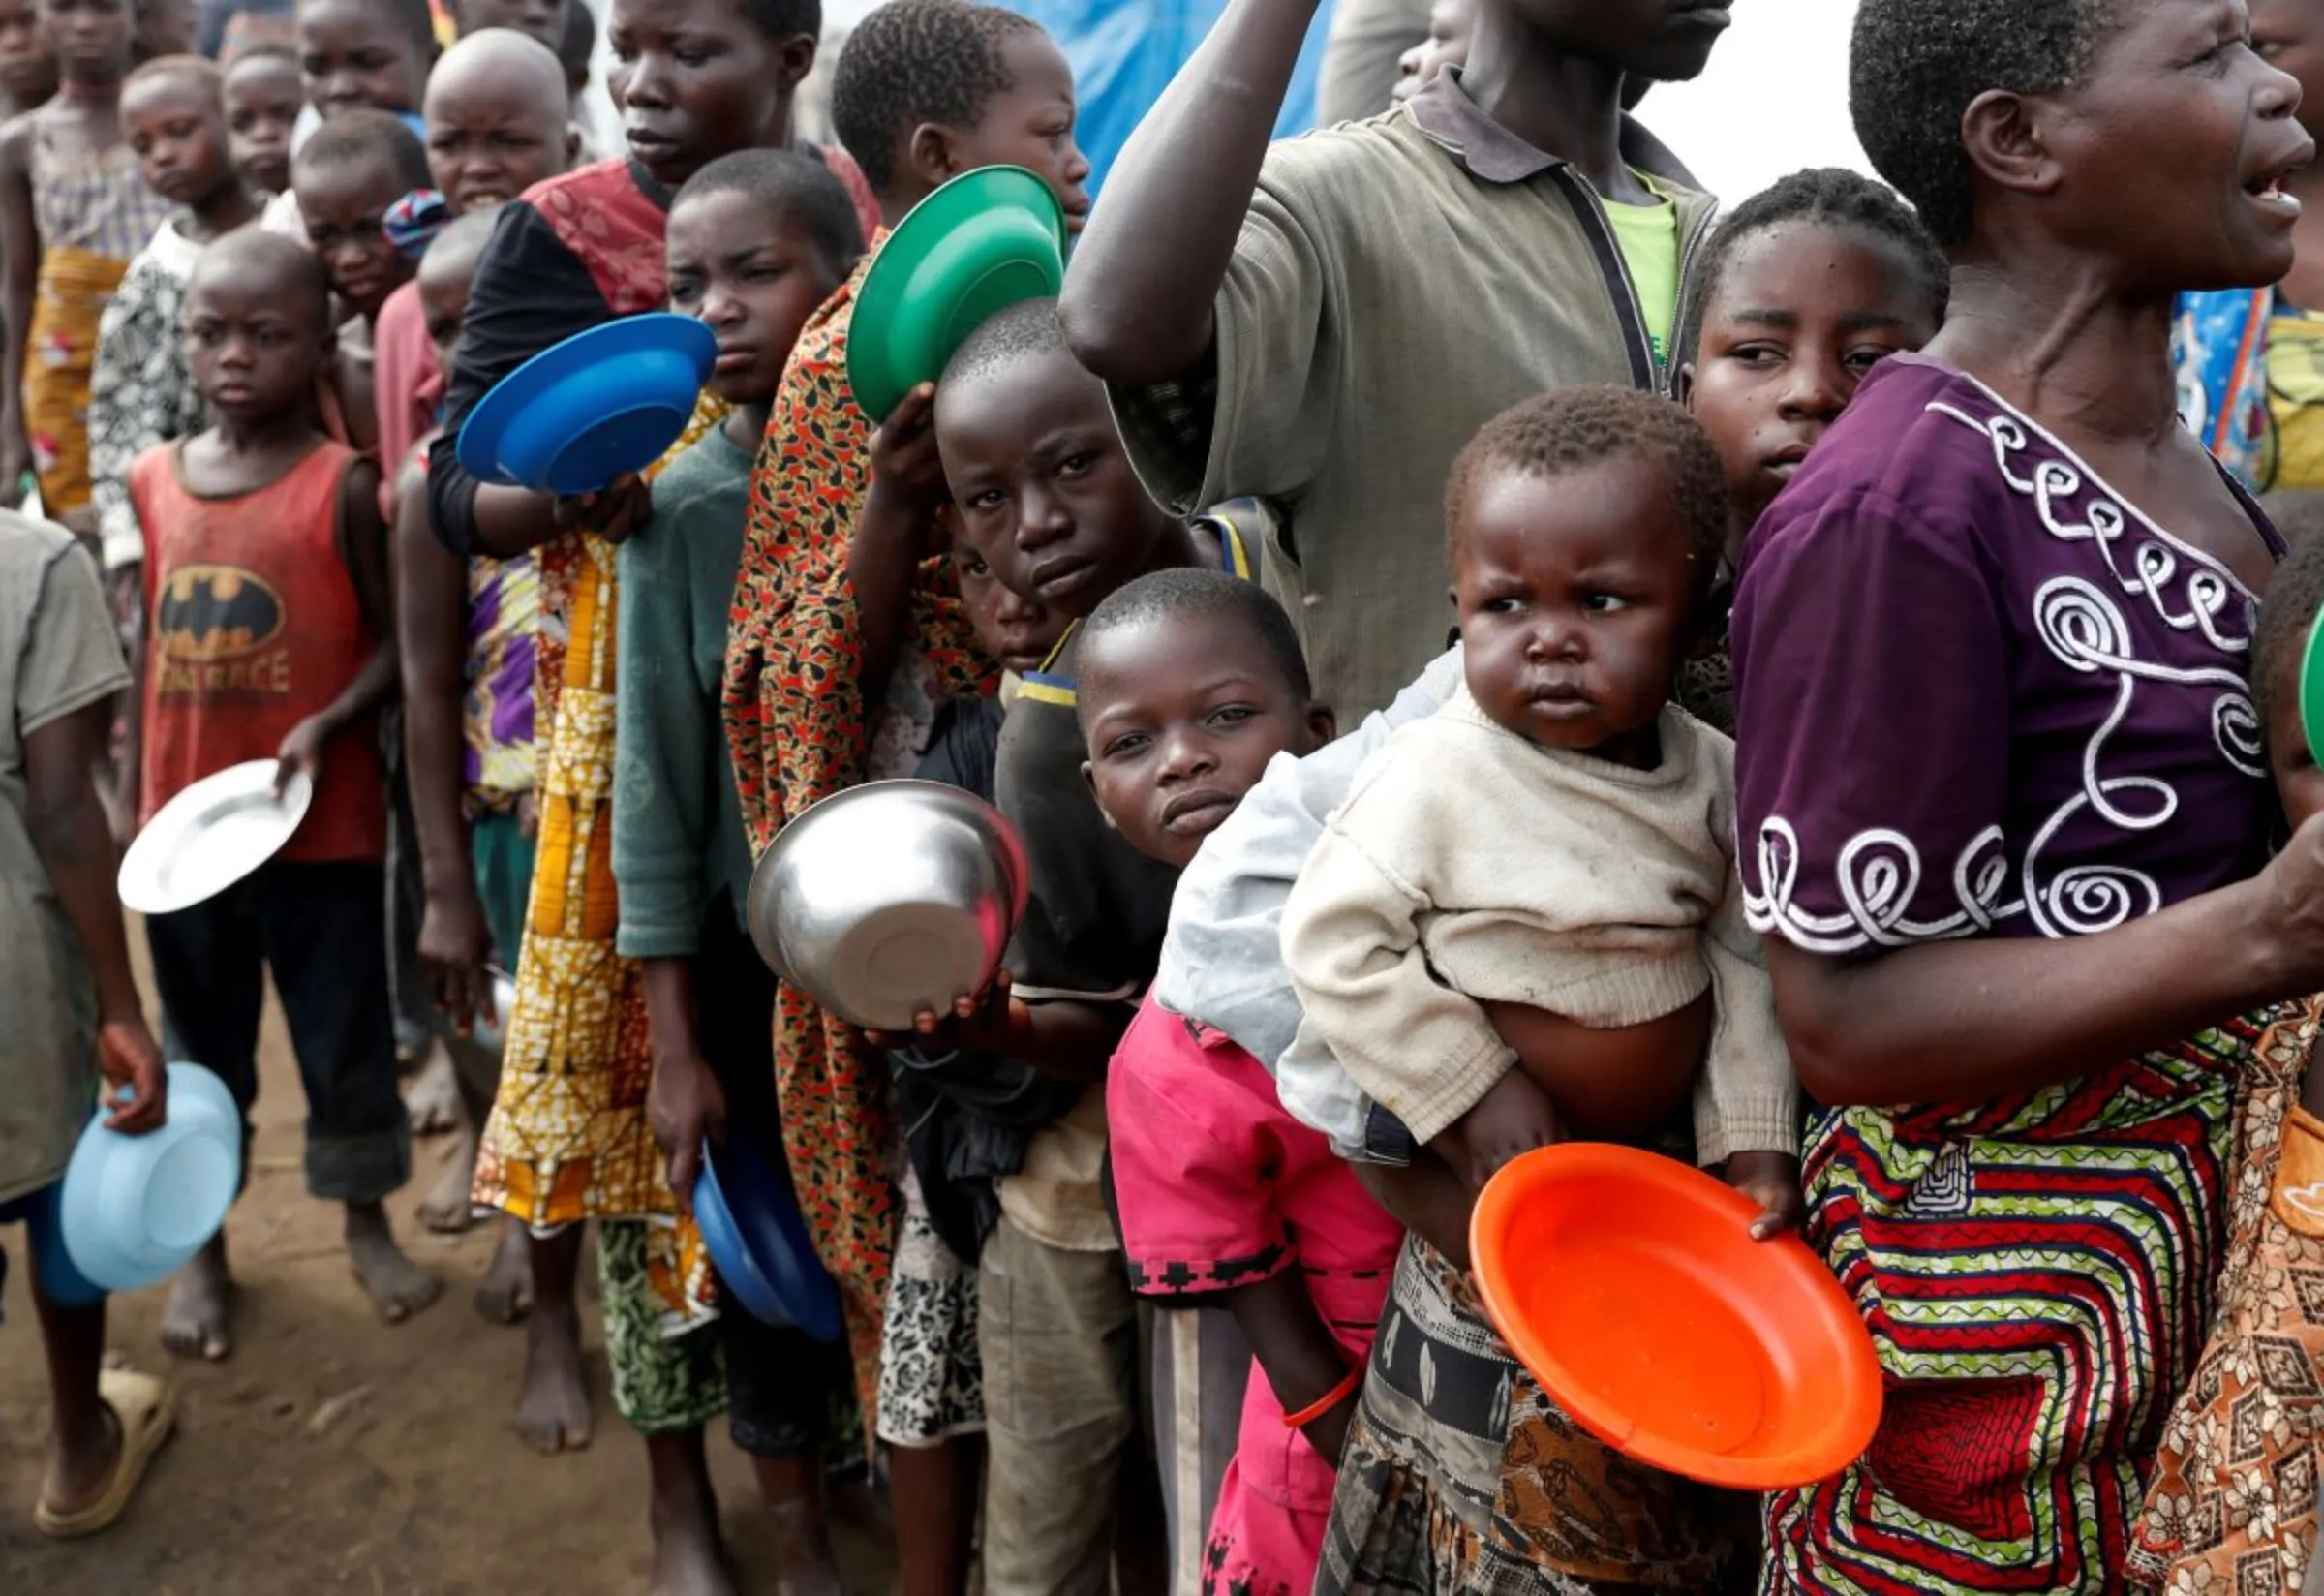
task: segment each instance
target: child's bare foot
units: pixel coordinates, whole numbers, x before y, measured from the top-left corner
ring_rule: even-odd
[[[404,1098],[413,1133],[416,1136],[440,1135],[461,1127],[466,1119],[452,1061],[443,1048],[431,1045],[417,1074],[405,1090]]]
[[[521,1439],[543,1455],[586,1449],[592,1439],[594,1424],[581,1360],[577,1317],[569,1302],[560,1310],[543,1310],[534,1315],[528,1327],[527,1358],[515,1425]]]
[[[530,1243],[523,1223],[511,1217],[503,1220],[502,1239],[493,1260],[472,1302],[475,1311],[489,1322],[505,1326],[519,1323],[531,1312],[535,1301]]]
[[[653,1596],[739,1596],[726,1566],[718,1521],[716,1497],[708,1473],[700,1430],[687,1435],[648,1437],[653,1483],[652,1522],[655,1547]]]
[[[442,1280],[413,1263],[398,1247],[382,1206],[351,1204],[347,1205],[345,1236],[351,1265],[383,1321],[399,1324],[432,1304],[442,1293]]]
[[[232,1290],[223,1231],[175,1275],[162,1323],[161,1337],[165,1348],[178,1357],[224,1361],[230,1353],[229,1312]]]
[[[784,1596],[846,1596],[846,1586],[839,1569],[829,1534],[828,1518],[820,1501],[792,1500],[771,1504],[770,1515],[775,1535],[779,1572]]]
[[[432,1232],[448,1235],[463,1233],[474,1225],[477,1212],[471,1196],[477,1157],[477,1140],[474,1131],[463,1120],[456,1132],[457,1140],[442,1179],[418,1207],[417,1215],[423,1226]]]

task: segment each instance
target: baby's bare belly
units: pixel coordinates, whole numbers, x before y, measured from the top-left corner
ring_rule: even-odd
[[[1486,1004],[1491,1023],[1518,1056],[1519,1067],[1550,1096],[1570,1135],[1578,1139],[1637,1142],[1649,1139],[1686,1115],[1710,1038],[1714,1013],[1708,990],[1693,1002],[1657,1020],[1625,1028],[1594,1029],[1546,1010],[1504,1003]]]

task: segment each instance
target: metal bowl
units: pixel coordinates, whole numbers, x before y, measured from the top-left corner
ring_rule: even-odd
[[[958,995],[982,992],[997,968],[1025,904],[1028,876],[1023,845],[1013,826],[993,806],[959,788],[919,781],[888,781],[851,788],[809,808],[780,832],[755,867],[749,899],[748,923],[759,954],[780,978],[848,1023],[872,1029],[905,1030],[921,1011],[947,1012]]]

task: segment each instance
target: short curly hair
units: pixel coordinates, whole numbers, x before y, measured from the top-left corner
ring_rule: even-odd
[[[670,211],[718,194],[739,194],[768,213],[793,222],[814,246],[832,284],[845,277],[861,257],[864,247],[860,219],[843,184],[821,160],[791,150],[748,149],[728,153],[705,165],[681,187],[671,202]]]
[[[430,187],[432,179],[423,143],[400,115],[371,107],[348,111],[317,128],[293,157],[293,174],[303,171],[321,173],[374,160],[384,161],[407,192]]]
[[[991,98],[1013,87],[1004,51],[1014,40],[1044,32],[1033,20],[1002,8],[958,0],[890,0],[870,13],[846,39],[832,79],[830,112],[835,132],[874,191],[885,191],[895,179],[901,155],[899,140],[914,124],[931,123],[962,128],[975,124]]]
[[[1310,674],[1296,629],[1286,610],[1258,583],[1210,568],[1171,568],[1143,575],[1108,596],[1082,625],[1079,645],[1085,668],[1102,639],[1113,632],[1146,625],[1224,617],[1241,627],[1258,642],[1295,699],[1305,704],[1315,696]],[[1086,728],[1093,701],[1086,691],[1078,702]]]
[[[1855,16],[1850,58],[1850,109],[1857,137],[1876,170],[1911,202],[1942,246],[1954,247],[1969,239],[1972,223],[1973,173],[1962,138],[1962,119],[1975,97],[1992,89],[2032,96],[2071,88],[2082,81],[2097,41],[2121,0],[1863,0]]]
[[[1465,520],[1473,492],[1488,472],[1503,471],[1550,479],[1621,456],[1641,457],[1667,480],[1684,524],[1699,589],[1708,590],[1728,541],[1730,508],[1722,461],[1707,432],[1677,404],[1643,390],[1611,386],[1574,386],[1554,389],[1514,406],[1489,420],[1462,450],[1453,465],[1446,495],[1448,557],[1456,559],[1465,534]]]
[[[2295,541],[2290,553],[2272,575],[2262,605],[2252,644],[2250,686],[2263,729],[2272,723],[2282,691],[2298,692],[2298,678],[2308,639],[2324,605],[2324,537]]]
[[[1681,360],[1692,359],[1700,335],[1704,310],[1721,291],[1734,255],[1751,238],[1794,222],[1855,229],[1894,248],[1914,276],[1931,329],[1942,324],[1949,302],[1951,264],[1928,229],[1895,192],[1880,182],[1845,169],[1813,169],[1791,173],[1740,204],[1723,220],[1703,252],[1682,320]]]

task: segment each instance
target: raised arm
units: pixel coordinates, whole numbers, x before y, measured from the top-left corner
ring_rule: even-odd
[[[1200,364],[1213,340],[1213,301],[1225,277],[1299,54],[1316,9],[1314,0],[1235,0],[1126,143],[1074,255],[1059,306],[1070,346],[1085,367],[1111,384],[1137,388],[1184,377]]]

